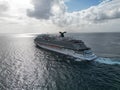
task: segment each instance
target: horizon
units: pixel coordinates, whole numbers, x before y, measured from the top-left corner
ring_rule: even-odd
[[[56,34],[60,32],[60,30],[56,31],[58,32],[54,31],[56,32],[28,32],[22,33],[24,32],[18,33],[20,32],[14,32],[10,33],[4,32],[0,33],[1,34]],[[92,32],[93,31],[89,32],[78,32],[80,31],[76,32],[71,32],[67,31],[67,33],[120,33],[119,31],[108,31],[110,32],[104,31],[100,31],[98,32],[99,31],[94,32],[96,31]],[[64,30],[61,31],[64,32]]]

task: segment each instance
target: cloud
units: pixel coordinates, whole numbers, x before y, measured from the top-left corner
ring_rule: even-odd
[[[112,0],[114,1],[107,0],[105,3],[105,0],[103,4],[103,2],[97,6],[90,7],[89,9],[79,12],[78,13],[82,14],[80,15],[84,17],[81,18],[89,21],[98,22],[99,22],[108,20],[120,18],[120,1],[118,0]]]
[[[69,2],[69,0],[33,0],[32,5],[33,3],[34,8],[33,10],[29,9],[27,12],[27,14],[29,17],[33,17],[37,19],[42,20],[40,19],[50,20],[55,24],[61,27],[66,27],[70,25],[82,26],[85,25],[95,23],[100,23],[108,21],[114,19],[119,19],[120,17],[120,0],[105,0],[98,5],[96,6],[92,6],[89,8],[88,9],[74,12],[71,13],[67,12],[67,6],[65,4],[66,1]]]
[[[63,13],[65,14],[58,17],[59,16],[55,16],[52,18],[53,22],[54,23],[60,26],[65,27],[69,25],[73,25],[80,26],[96,23],[101,23],[111,20],[115,19],[119,19],[120,17],[120,0],[106,0],[104,1],[98,5],[97,6],[93,6],[85,10],[78,11],[70,13],[67,12]]]
[[[120,25],[120,0],[103,0],[100,4],[95,6],[91,6],[90,8],[84,10],[72,12],[67,12],[67,8],[68,8],[65,4],[65,2],[69,2],[71,0],[31,0],[23,0],[25,1],[19,0],[0,0],[0,29],[6,32],[10,30],[17,32],[17,30],[23,30],[19,32],[39,32],[40,28],[42,33],[43,31],[54,32],[55,32],[63,29],[71,31],[88,31],[92,31],[94,28],[94,31],[98,30],[98,31],[106,29],[109,31],[109,29],[112,31],[114,31],[110,29],[114,29],[111,27],[117,27],[115,31],[119,31],[120,30],[118,26]],[[102,28],[102,29],[99,28],[103,27]]]
[[[38,19],[47,19],[53,14],[49,11],[51,10],[52,3],[53,5],[53,0],[33,0],[32,2],[34,6],[34,10],[27,9],[29,10],[27,12],[28,16],[37,18]]]
[[[64,13],[65,8],[66,8],[64,4],[64,1],[62,0],[33,0],[32,3],[34,7],[33,10],[29,9],[27,11],[27,15],[31,17],[33,17],[39,19],[48,19],[52,16],[57,15],[63,13]]]
[[[0,0],[0,15],[7,11],[8,9],[8,4],[4,1]]]
[[[16,24],[20,23],[18,24],[26,24],[24,23],[29,22],[28,19],[29,18],[26,14],[26,10],[33,7],[32,6],[30,3],[30,0],[20,1],[22,0],[0,0],[0,23],[14,24],[12,23]]]
[[[3,12],[7,10],[8,8],[6,5],[2,4],[0,4],[0,12]]]

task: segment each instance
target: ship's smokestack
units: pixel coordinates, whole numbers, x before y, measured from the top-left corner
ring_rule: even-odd
[[[58,32],[60,33],[60,37],[64,37],[64,34],[67,32]]]

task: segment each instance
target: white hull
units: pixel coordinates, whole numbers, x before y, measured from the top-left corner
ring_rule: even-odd
[[[96,59],[98,57],[94,54],[90,55],[87,55],[79,54],[72,50],[61,48],[56,47],[58,48],[54,47],[52,47],[47,45],[47,46],[42,44],[36,43],[37,45],[38,46],[44,49],[45,49],[59,53],[66,55],[71,56],[78,59],[90,61]]]

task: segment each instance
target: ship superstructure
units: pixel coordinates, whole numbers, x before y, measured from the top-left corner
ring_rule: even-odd
[[[91,49],[86,46],[82,40],[78,40],[68,37],[64,37],[64,33],[67,33],[65,32],[60,32],[60,36],[55,36],[46,34],[40,35],[37,36],[34,41],[35,41],[35,44],[40,47],[48,50],[63,54],[77,58],[81,59],[82,60],[90,60],[88,61],[93,60],[98,57],[91,51]]]

